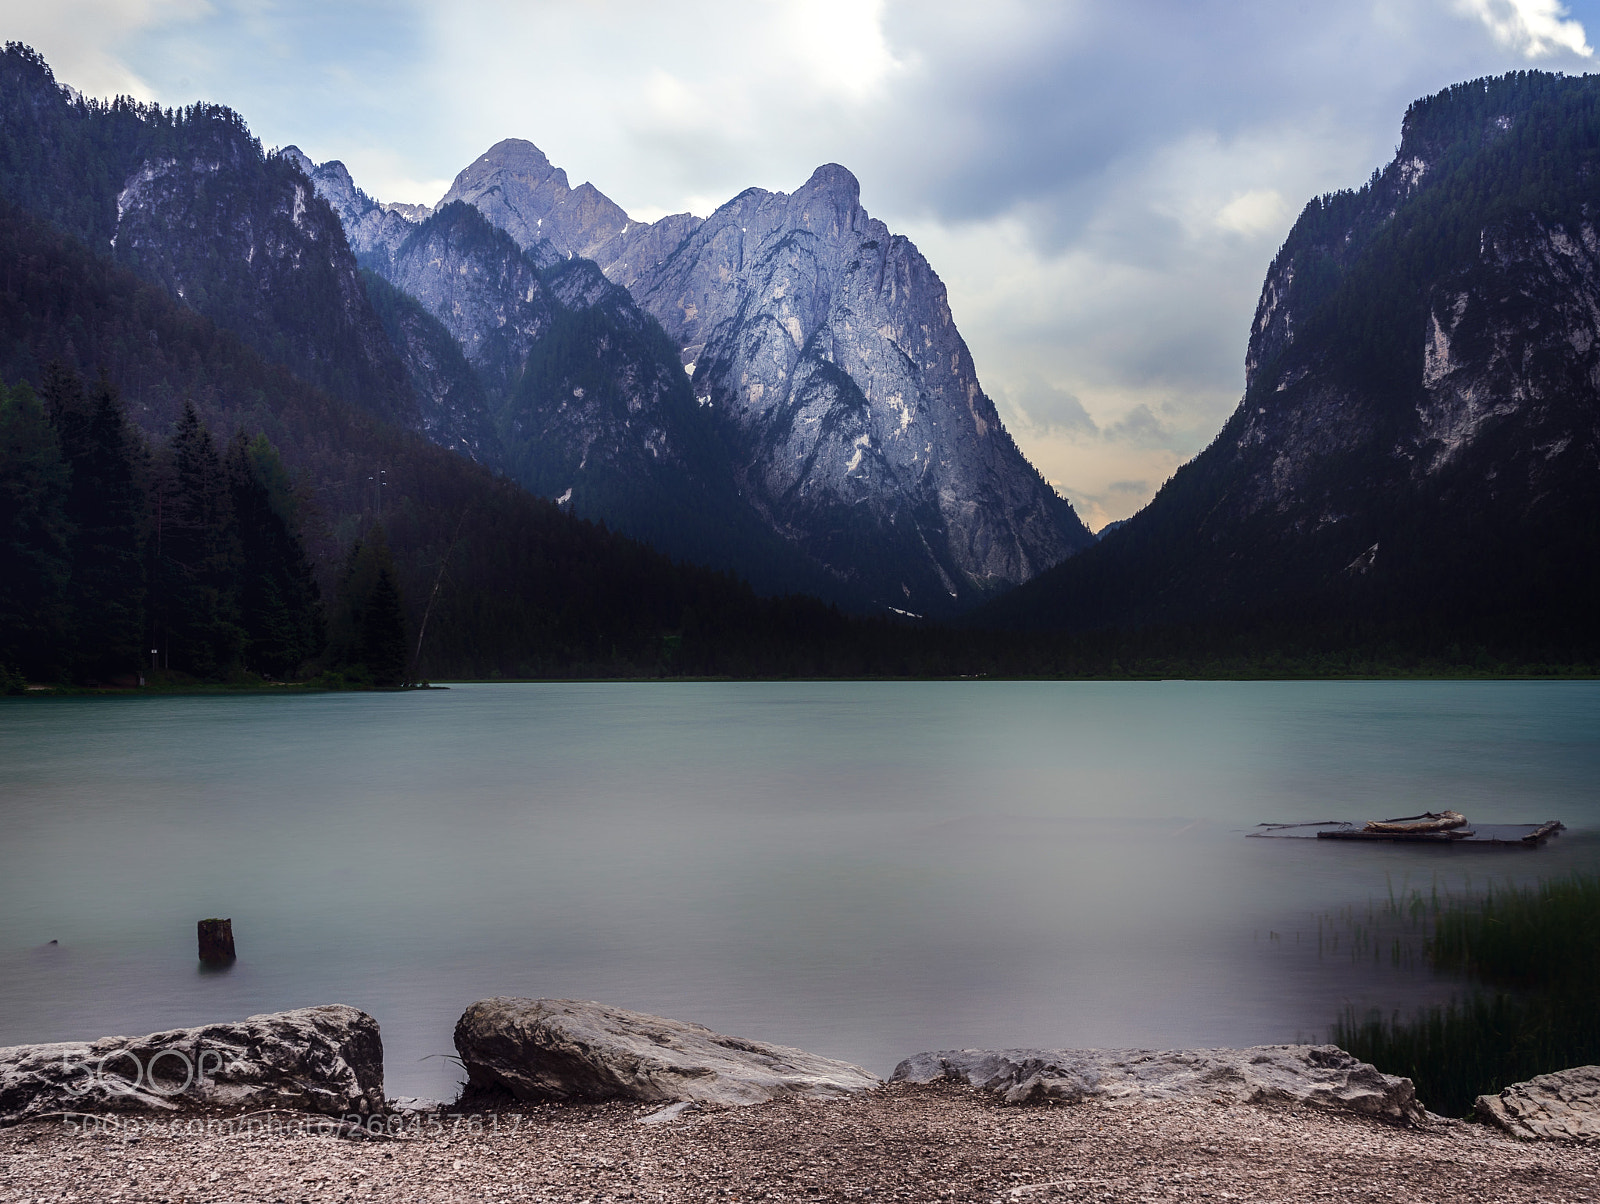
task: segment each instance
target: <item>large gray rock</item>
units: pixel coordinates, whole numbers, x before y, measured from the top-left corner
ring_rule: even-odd
[[[522,1100],[589,1101],[622,1098],[653,1102],[691,1101],[722,1106],[742,1106],[784,1097],[836,1098],[878,1086],[878,1077],[856,1066],[794,1049],[721,1035],[703,1026],[583,1001],[548,999],[492,998],[471,1005],[456,1024],[455,1044],[469,1074],[469,1088],[506,1090]]]
[[[1477,1098],[1475,1108],[1477,1116],[1519,1138],[1600,1141],[1600,1066],[1589,1065],[1540,1076],[1506,1088],[1498,1095],[1484,1095]]]
[[[921,1083],[952,1079],[998,1094],[1008,1103],[1151,1099],[1218,1099],[1238,1103],[1278,1102],[1348,1111],[1395,1123],[1414,1124],[1426,1119],[1410,1079],[1386,1075],[1333,1045],[1278,1045],[1231,1049],[1169,1050],[971,1050],[922,1053],[900,1062],[890,1080]]]
[[[0,1048],[0,1124],[16,1123],[37,1116],[64,1112],[145,1111],[169,1113],[197,1107],[243,1109],[275,1107],[333,1115],[384,1112],[382,1043],[377,1023],[370,1015],[348,1006],[330,1005],[248,1017],[243,1021],[164,1031],[140,1037],[107,1037],[91,1042],[65,1042]]]

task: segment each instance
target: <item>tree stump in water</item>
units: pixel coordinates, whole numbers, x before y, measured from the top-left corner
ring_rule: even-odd
[[[198,923],[198,942],[199,960],[206,965],[218,965],[230,963],[236,960],[236,955],[230,919],[202,919]]]

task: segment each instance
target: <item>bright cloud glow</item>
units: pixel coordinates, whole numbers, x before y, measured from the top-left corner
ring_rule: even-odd
[[[1462,0],[1461,8],[1483,22],[1498,44],[1518,52],[1528,59],[1542,58],[1566,52],[1587,58],[1593,54],[1582,23],[1568,18],[1569,10],[1557,0]]]
[[[153,98],[150,85],[131,67],[121,52],[132,34],[193,21],[213,12],[208,0],[50,0],[42,3],[31,0],[7,0],[0,4],[1,34],[7,41],[21,41],[46,53],[58,78],[90,96],[130,95],[145,100]]]

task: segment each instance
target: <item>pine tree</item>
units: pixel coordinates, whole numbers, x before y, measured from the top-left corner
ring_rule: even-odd
[[[285,677],[323,649],[325,632],[320,595],[299,531],[298,505],[279,455],[263,434],[250,441],[240,432],[229,447],[226,469],[241,556],[238,586],[239,618],[244,630],[244,657],[247,668],[275,677]]]
[[[65,616],[68,628],[74,635],[70,652],[74,673],[83,680],[98,681],[135,675],[143,663],[146,580],[143,559],[146,524],[146,497],[140,482],[148,452],[128,423],[117,390],[102,377],[87,398],[77,374],[53,366],[47,373],[43,393],[70,475],[65,514],[73,530],[71,567]]]
[[[56,433],[32,389],[23,383],[8,391],[0,383],[0,671],[8,667],[32,677],[53,677],[59,672],[62,639],[66,629],[64,607],[71,570],[69,532],[66,511],[69,476]]]
[[[352,676],[366,679],[377,685],[396,686],[404,683],[409,660],[403,602],[383,526],[377,523],[365,538],[353,545],[340,581],[330,637],[332,659]]]
[[[238,664],[244,637],[238,621],[237,579],[241,558],[228,482],[211,435],[190,403],[186,403],[156,476],[157,529],[153,563],[156,646],[169,649],[170,667],[202,677],[220,677]]]
[[[408,655],[405,621],[401,596],[390,564],[380,563],[373,588],[362,615],[361,634],[362,660],[370,672],[374,685],[391,687],[405,684]]]

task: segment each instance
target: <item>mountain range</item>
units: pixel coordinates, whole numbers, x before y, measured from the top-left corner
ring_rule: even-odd
[[[1074,512],[1027,462],[1001,424],[954,323],[943,284],[914,246],[863,211],[854,175],[826,164],[792,195],[748,189],[703,220],[685,213],[637,223],[588,182],[575,189],[533,144],[510,138],[464,169],[434,208],[382,203],[364,194],[341,162],[314,165],[294,147],[284,149],[336,211],[360,263],[438,318],[458,344],[498,419],[499,448],[443,430],[532,490],[676,550],[737,569],[766,585],[774,578],[867,607],[946,615],[1028,578],[1093,542]]]

